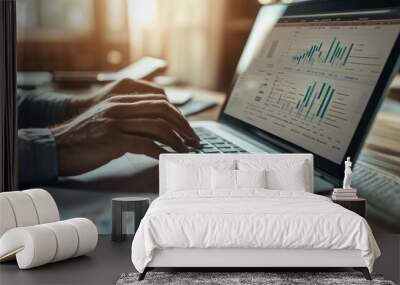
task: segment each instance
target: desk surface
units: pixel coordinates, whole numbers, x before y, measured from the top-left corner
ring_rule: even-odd
[[[100,235],[98,244],[96,249],[88,255],[75,258],[27,270],[19,270],[15,261],[5,263],[0,265],[0,284],[5,285],[14,285],[29,284],[33,285],[42,284],[115,284],[122,273],[135,271],[131,262],[130,255],[131,239],[125,241],[120,243],[115,243],[111,241],[111,236],[107,235]]]

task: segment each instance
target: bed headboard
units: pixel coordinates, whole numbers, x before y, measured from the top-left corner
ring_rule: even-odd
[[[161,154],[159,161],[159,194],[161,195],[166,192],[167,171],[168,165],[170,162],[178,164],[198,166],[203,166],[206,164],[212,166],[212,164],[222,160],[235,161],[242,159],[245,160],[251,159],[264,160],[275,160],[291,162],[304,162],[308,169],[306,174],[307,184],[307,192],[313,193],[314,181],[314,177],[313,154]]]

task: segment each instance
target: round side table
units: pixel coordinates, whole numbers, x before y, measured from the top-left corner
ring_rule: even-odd
[[[127,235],[134,235],[136,232],[141,220],[144,216],[150,204],[150,199],[142,197],[121,197],[117,198],[112,198],[112,241],[122,241],[126,239]]]

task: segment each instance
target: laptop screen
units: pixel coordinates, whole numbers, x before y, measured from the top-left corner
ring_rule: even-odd
[[[271,29],[264,28],[264,32],[260,32],[260,19],[258,18],[248,41],[258,41],[258,45],[251,42],[253,57],[246,63],[241,59],[238,68],[242,69],[234,85],[224,111],[228,115],[254,126],[275,136],[338,164],[342,161],[382,72],[400,31],[400,20],[389,13],[377,12],[360,12],[341,14],[300,15],[281,17]],[[256,39],[253,35],[258,28]]]

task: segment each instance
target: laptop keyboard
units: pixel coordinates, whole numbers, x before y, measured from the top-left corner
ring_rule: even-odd
[[[246,153],[248,152],[241,148],[211,131],[203,127],[195,127],[194,129],[197,134],[200,138],[200,147],[196,149],[192,147],[188,153]]]
[[[387,198],[391,200],[395,199],[400,203],[400,179],[390,173],[381,170],[369,165],[362,161],[357,161],[353,169],[353,174],[352,181],[355,187],[362,189],[362,194],[377,195],[382,199],[385,195],[389,196],[384,198]],[[400,214],[400,211],[397,212]]]

